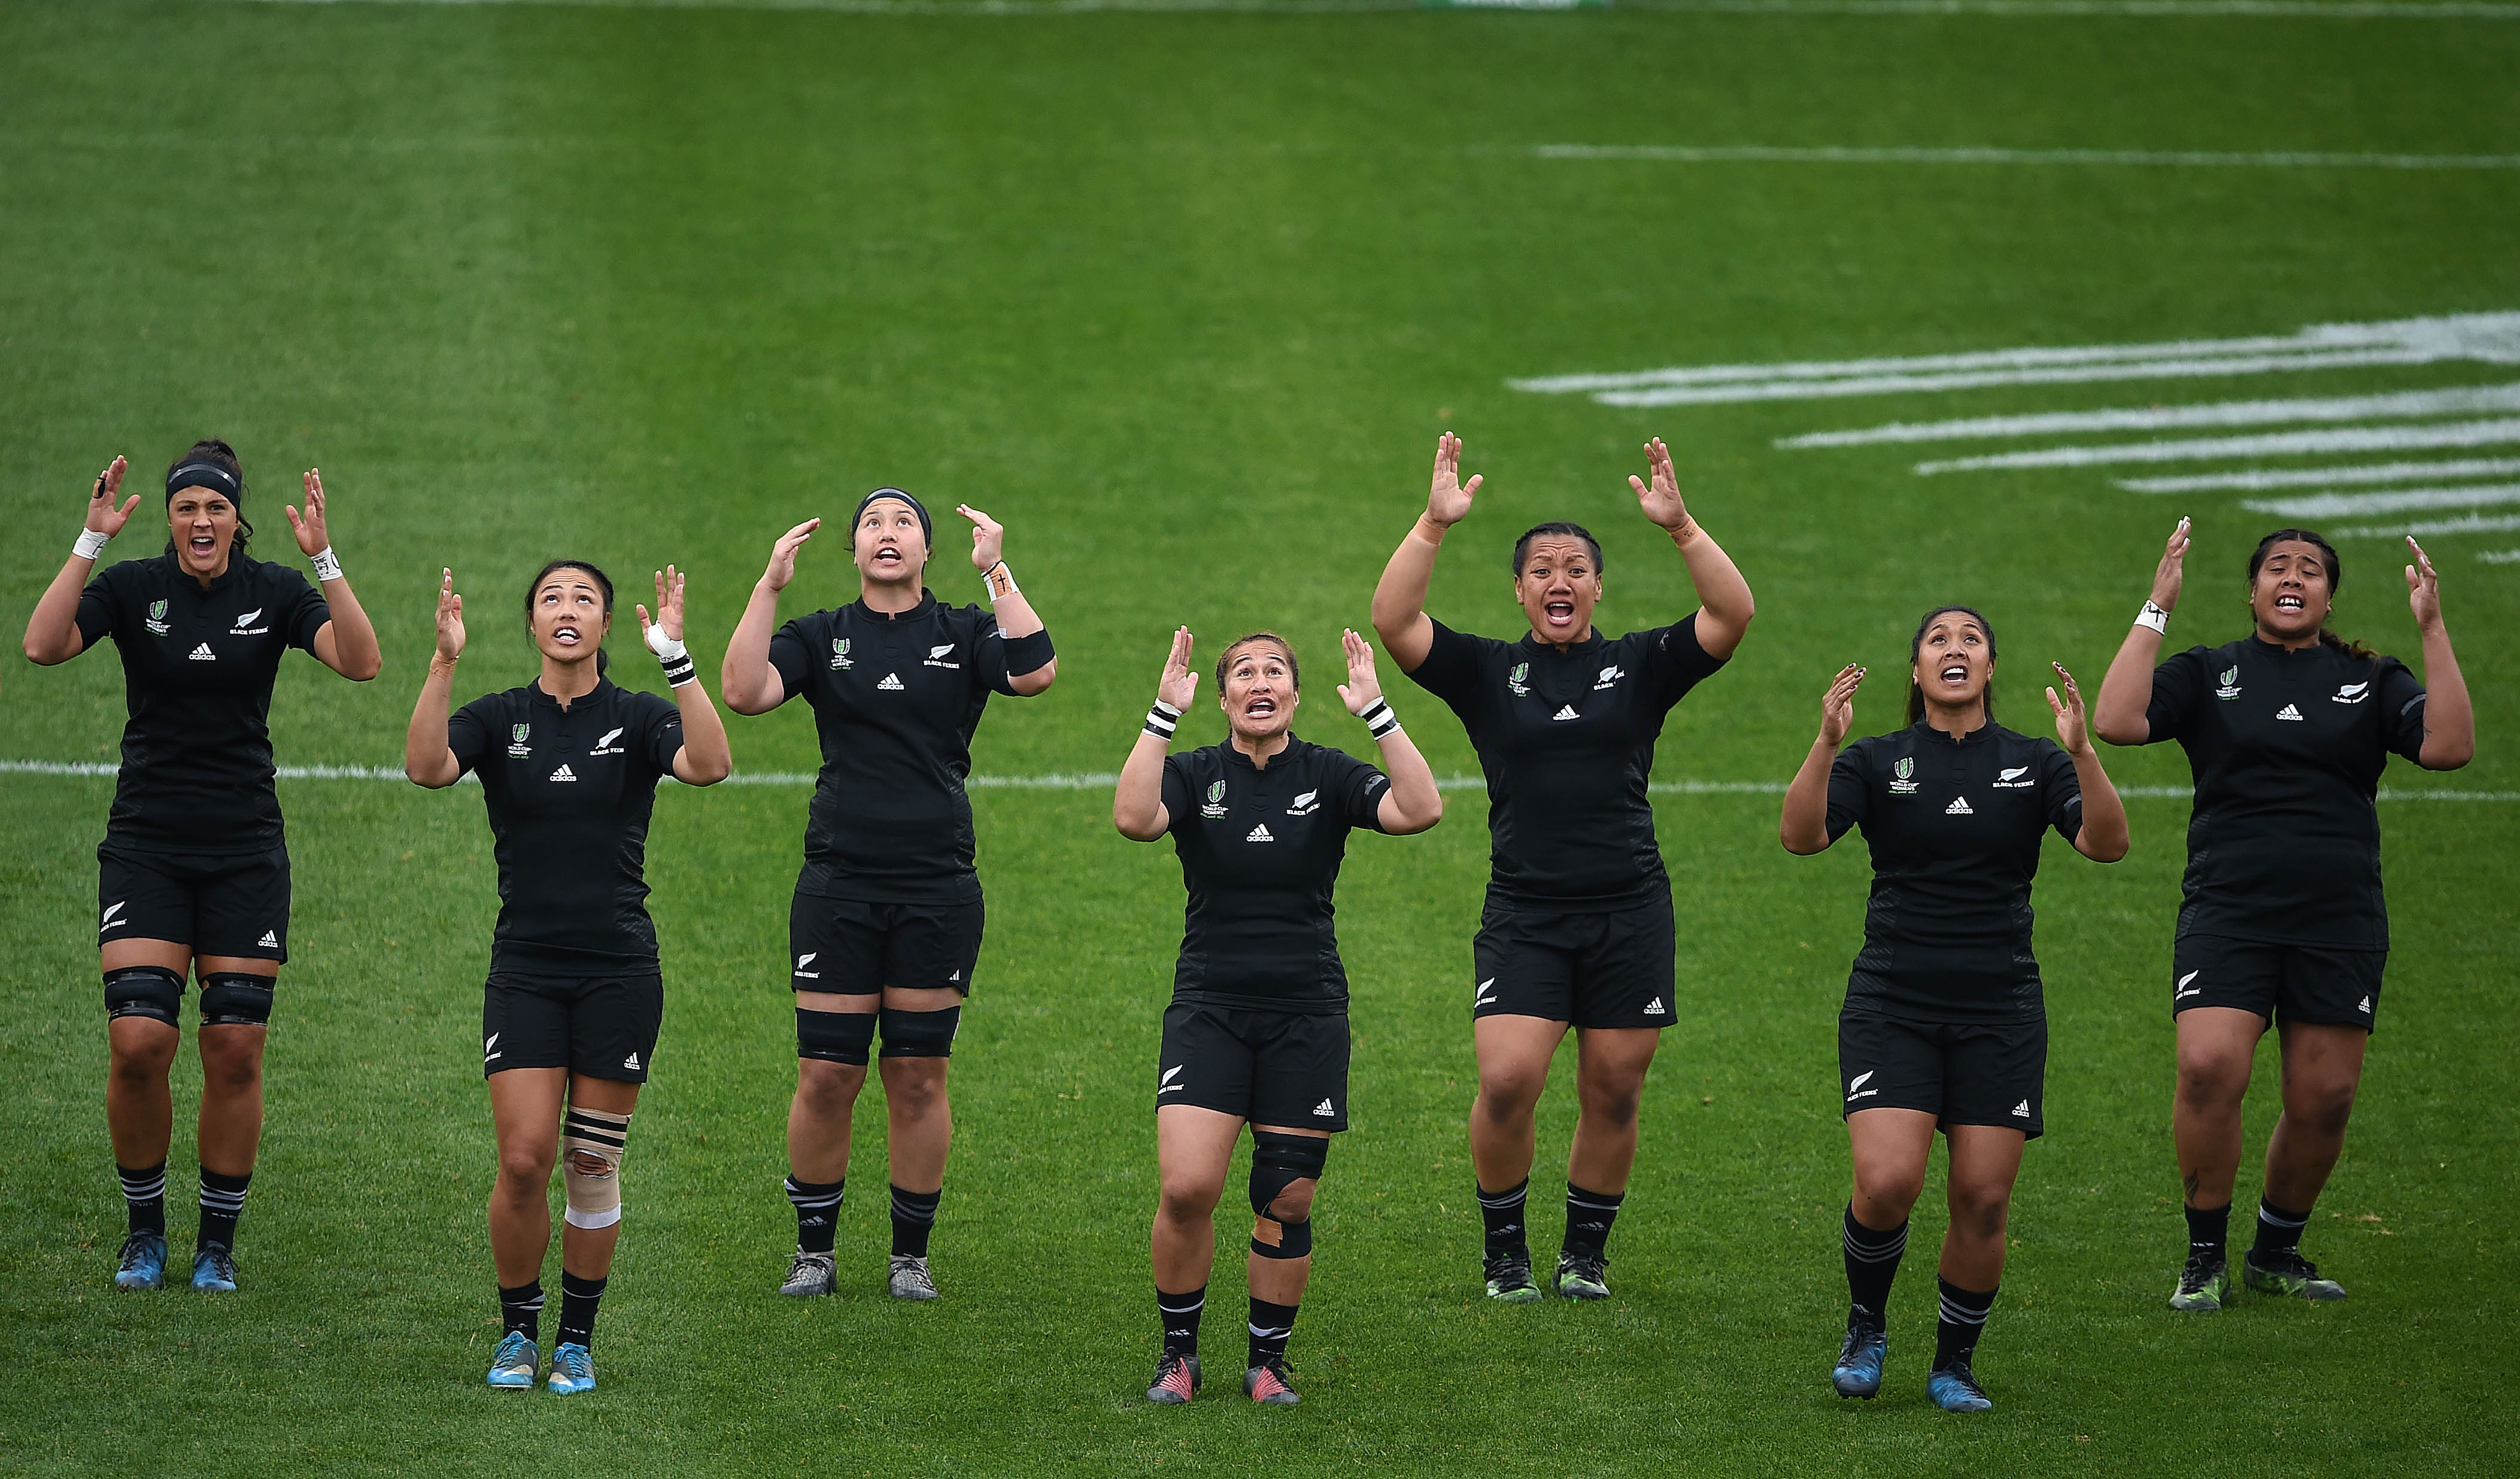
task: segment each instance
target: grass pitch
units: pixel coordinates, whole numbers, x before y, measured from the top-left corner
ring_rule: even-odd
[[[6,610],[22,613],[57,566],[94,470],[127,450],[144,474],[204,433],[244,452],[265,553],[288,547],[275,502],[298,468],[321,466],[343,558],[387,648],[386,674],[363,689],[297,661],[276,697],[283,763],[391,765],[428,647],[442,564],[474,600],[463,695],[525,680],[522,635],[498,618],[544,559],[581,554],[635,589],[671,559],[692,572],[695,644],[712,664],[767,549],[787,524],[887,481],[988,509],[1058,639],[1051,695],[992,705],[977,765],[995,777],[1117,767],[1177,621],[1218,640],[1269,624],[1328,662],[1408,523],[1437,429],[1458,428],[1489,480],[1431,607],[1457,626],[1515,630],[1503,571],[1508,542],[1542,517],[1573,516],[1603,535],[1611,631],[1666,620],[1692,603],[1621,480],[1647,433],[1679,449],[1694,511],[1737,558],[1761,601],[1742,655],[1677,712],[1659,761],[1666,780],[1780,782],[1809,743],[1815,697],[1839,663],[1878,669],[1858,723],[1894,724],[1903,639],[1926,605],[1963,599],[1997,622],[2006,719],[2034,729],[2036,687],[2021,676],[2056,656],[2094,689],[2178,511],[2198,520],[2182,641],[2239,632],[2236,569],[2270,516],[2221,493],[2175,505],[2056,470],[1920,478],[1911,448],[1781,451],[1810,430],[1946,417],[2476,384],[2473,362],[2303,375],[1624,409],[1511,389],[1508,379],[1566,373],[2286,334],[2310,324],[2520,308],[2520,171],[1731,159],[1713,163],[1539,157],[1541,144],[2500,155],[2520,151],[2520,22],[2492,19],[1666,13],[1012,17],[542,6],[21,5],[0,12],[0,483]],[[1139,1399],[1155,1346],[1143,1236],[1155,1186],[1146,1091],[1177,935],[1180,883],[1168,850],[1119,839],[1094,790],[977,793],[991,936],[962,1045],[938,1269],[948,1298],[883,1298],[880,1102],[867,1101],[841,1238],[844,1293],[803,1307],[773,1296],[793,1225],[778,1188],[793,1041],[779,964],[805,794],[801,785],[667,789],[651,841],[669,1008],[627,1176],[628,1234],[590,1399],[487,1392],[479,1376],[497,1332],[480,1210],[493,1163],[471,1045],[494,907],[478,796],[370,782],[289,782],[297,960],[285,974],[269,1064],[269,1132],[243,1233],[245,1291],[114,1297],[105,1282],[121,1226],[101,1116],[103,1039],[87,919],[108,780],[0,774],[0,1026],[13,1152],[0,1172],[0,1466],[14,1471],[2506,1473],[2519,850],[2508,801],[2383,804],[2397,948],[2356,1127],[2308,1250],[2355,1291],[2336,1309],[2253,1301],[2211,1321],[2163,1310],[2182,1240],[2168,1142],[2171,1034],[2163,998],[2184,803],[2135,801],[2136,853],[2113,870],[2050,849],[2040,946],[2052,1016],[2049,1135],[2030,1150],[1982,1371],[2001,1405],[1955,1422],[1920,1398],[1940,1215],[1930,1188],[1893,1314],[1891,1385],[1881,1402],[1842,1405],[1824,1386],[1844,1287],[1837,1272],[1846,1151],[1828,1088],[1865,869],[1853,841],[1817,861],[1776,847],[1774,796],[1678,793],[1659,799],[1682,912],[1681,1024],[1668,1035],[1604,1307],[1495,1310],[1476,1297],[1476,1221],[1461,1126],[1473,1071],[1463,995],[1485,852],[1479,796],[1416,840],[1360,839],[1342,889],[1342,940],[1356,980],[1355,1131],[1335,1145],[1295,1358],[1306,1403],[1270,1412],[1218,1391],[1186,1412]],[[2520,569],[2482,532],[2433,540],[2484,753],[2451,779],[2392,770],[2392,786],[2520,790],[2510,735]],[[0,759],[111,760],[121,678],[111,655],[0,669]],[[2412,657],[2386,542],[2352,541],[2341,626]],[[801,707],[733,725],[738,767],[780,773],[814,760]],[[1233,1197],[1211,1293],[1210,1368],[1231,1375],[1240,1339]],[[1450,717],[1386,675],[1439,775],[1474,770]],[[1571,1094],[1544,1101],[1536,1241],[1551,1237]],[[844,551],[811,546],[788,609],[846,599]],[[2179,755],[2110,752],[2126,785],[2183,782]],[[1318,678],[1306,735],[1365,750]],[[171,1220],[189,1244],[191,1135],[179,1112]],[[956,601],[978,584],[949,558],[931,583]],[[2251,1102],[2251,1150],[2272,1117],[2272,1076]]]

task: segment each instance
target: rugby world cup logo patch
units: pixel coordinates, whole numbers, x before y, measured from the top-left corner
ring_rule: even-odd
[[[1528,662],[1516,664],[1507,675],[1507,683],[1509,690],[1515,696],[1526,696],[1530,692],[1526,683],[1529,667]]]
[[[529,742],[530,723],[518,723],[512,726],[512,740],[508,751],[512,756],[521,758],[530,757],[531,749]]]
[[[1892,768],[1893,779],[1889,788],[1894,795],[1913,795],[1918,787],[1913,779],[1915,765],[1913,756],[1900,758]]]
[[[2239,670],[2235,663],[2221,673],[2219,681],[2220,685],[2215,691],[2216,698],[2227,701],[2234,699],[2242,693],[2238,684]]]
[[[1211,819],[1222,818],[1227,814],[1227,807],[1223,804],[1226,791],[1226,783],[1221,780],[1214,783],[1207,788],[1205,804],[1201,808],[1202,815]]]
[[[838,638],[832,641],[831,666],[832,670],[847,670],[853,666],[852,660],[849,656],[850,639]]]
[[[154,635],[166,635],[170,630],[169,624],[164,620],[168,607],[168,602],[164,599],[158,599],[150,603],[146,622],[148,628]]]

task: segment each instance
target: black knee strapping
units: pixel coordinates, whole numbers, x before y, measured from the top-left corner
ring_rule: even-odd
[[[1251,1242],[1251,1251],[1265,1258],[1291,1260],[1309,1257],[1313,1247],[1311,1222],[1308,1218],[1299,1222],[1280,1222],[1281,1241],[1274,1245],[1265,1243],[1255,1236]]]
[[[959,1028],[960,1007],[928,1011],[917,1011],[887,1008],[880,1009],[883,1043],[879,1055],[887,1057],[948,1057]]]
[[[147,1017],[177,1026],[184,985],[183,976],[162,966],[136,966],[108,971],[103,974],[104,994],[110,1019],[127,1016]]]
[[[1327,1163],[1328,1139],[1255,1130],[1249,1188],[1251,1205],[1256,1216],[1279,1220],[1268,1210],[1279,1194],[1295,1182],[1319,1179]],[[1283,1224],[1291,1234],[1296,1224]]]
[[[202,1025],[262,1025],[268,1023],[274,1001],[272,978],[243,973],[223,972],[204,976],[200,994],[200,1008]]]
[[[825,1012],[796,1008],[798,1056],[865,1067],[869,1062],[870,1048],[876,1032],[877,1014],[869,1012]]]

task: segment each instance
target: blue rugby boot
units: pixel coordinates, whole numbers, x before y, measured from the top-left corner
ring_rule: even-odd
[[[548,1379],[549,1390],[559,1395],[594,1391],[597,1385],[589,1349],[582,1344],[567,1342],[556,1347]]]
[[[497,1348],[487,1374],[487,1385],[497,1389],[530,1389],[535,1383],[538,1373],[539,1354],[537,1346],[519,1330],[509,1330]]]
[[[1877,1395],[1882,1385],[1886,1361],[1886,1331],[1851,1323],[1831,1375],[1832,1386],[1841,1397],[1870,1399]]]
[[[167,1243],[162,1233],[143,1232],[129,1234],[121,1248],[113,1280],[114,1287],[123,1290],[144,1290],[161,1288],[168,1252]]]
[[[231,1249],[215,1243],[201,1248],[196,1254],[190,1285],[197,1291],[211,1292],[234,1292],[238,1287],[237,1270]]]
[[[1994,1404],[1974,1379],[1968,1362],[1960,1361],[1949,1367],[1930,1373],[1926,1395],[1943,1411],[1954,1412],[1978,1412],[1991,1410]]]

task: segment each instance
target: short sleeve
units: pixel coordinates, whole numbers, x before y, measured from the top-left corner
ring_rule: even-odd
[[[2148,731],[2146,744],[2183,738],[2197,710],[2212,650],[2200,646],[2174,655],[2157,666],[2146,710]]]
[[[1381,830],[1379,806],[1389,784],[1387,776],[1377,768],[1341,752],[1337,786],[1345,819],[1351,828]]]
[[[1838,754],[1832,763],[1827,790],[1826,832],[1832,842],[1867,819],[1871,787],[1863,748],[1860,744],[1847,747]]]
[[[674,703],[654,694],[641,694],[639,704],[643,753],[659,776],[673,775],[674,760],[684,746],[684,732],[680,710]]]
[[[1694,628],[1698,613],[1693,612],[1681,622],[1645,633],[1642,650],[1652,665],[1652,691],[1665,709],[1675,704],[1699,683],[1725,665],[1727,658],[1718,658],[1707,652],[1696,638]]]
[[[1161,781],[1161,799],[1170,820],[1170,829],[1179,830],[1192,806],[1192,783],[1189,774],[1186,756],[1169,754],[1164,763]]]
[[[459,774],[476,770],[491,751],[498,723],[493,696],[485,696],[469,703],[450,715],[447,726],[448,746],[459,762]]]
[[[1476,703],[1480,648],[1480,639],[1458,632],[1429,617],[1432,633],[1427,657],[1408,676],[1421,688],[1442,699],[1459,714],[1466,714]]]
[[[975,606],[968,614],[974,628],[968,645],[974,688],[1013,696],[1007,643],[994,612],[979,611]]]
[[[312,654],[315,637],[332,619],[329,604],[316,586],[292,567],[278,567],[285,571],[284,583],[291,588],[286,618],[286,628],[289,644]]]
[[[2078,772],[2070,755],[2052,741],[2043,741],[2041,747],[2041,780],[2048,825],[2069,843],[2075,842],[2080,834],[2083,819],[2083,799]]]
[[[2374,701],[2382,705],[2382,732],[2387,749],[2419,764],[2427,710],[2427,693],[2413,673],[2399,659],[2385,657],[2375,684],[2378,692]]]
[[[794,618],[781,628],[771,641],[767,659],[782,678],[784,695],[792,697],[802,694],[820,654],[825,627],[818,614]]]
[[[118,564],[96,574],[83,589],[76,607],[75,622],[82,636],[82,649],[92,647],[100,640],[112,634],[125,620],[115,572],[122,567]]]

